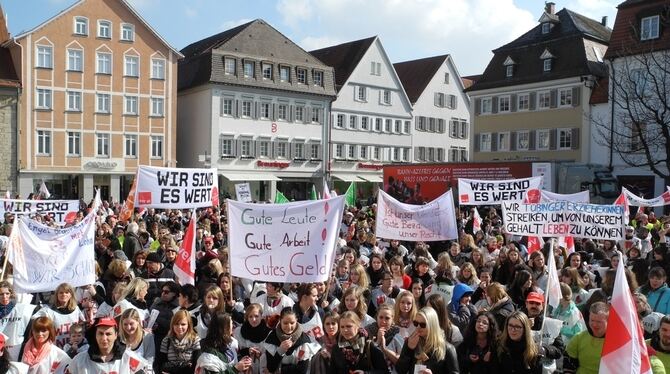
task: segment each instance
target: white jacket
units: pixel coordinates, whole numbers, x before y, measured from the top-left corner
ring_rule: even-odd
[[[210,353],[202,353],[198,358],[195,370],[196,373],[199,373],[203,370],[208,370],[217,372],[221,372],[233,367],[237,362],[238,359],[235,350],[231,350],[229,349],[226,353],[227,357],[229,352],[233,356],[228,358],[231,360],[228,363],[224,362],[218,357]]]
[[[148,366],[147,361],[126,349],[121,359],[113,360],[105,363],[92,361],[88,352],[83,352],[76,355],[67,366],[61,367],[55,374],[134,374],[141,370],[145,370]]]
[[[49,353],[46,358],[41,361],[36,365],[29,368],[27,374],[49,374],[57,372],[58,368],[65,367],[70,361],[70,357],[61,349],[54,345],[52,345]]]
[[[54,327],[56,330],[56,339],[55,343],[59,348],[69,342],[69,329],[74,323],[85,322],[85,317],[77,305],[71,314],[62,314],[48,307],[44,307],[35,313],[32,317],[33,320],[39,317],[46,316],[50,318],[54,323]]]
[[[24,340],[24,334],[34,311],[37,305],[17,303],[9,314],[4,318],[0,319],[0,332],[6,336],[6,344],[8,348],[9,358],[11,360],[18,360],[19,351]]]

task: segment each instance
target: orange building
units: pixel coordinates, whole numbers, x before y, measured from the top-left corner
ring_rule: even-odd
[[[103,199],[125,199],[138,165],[175,166],[176,126],[177,60],[183,56],[165,41],[125,0],[81,0],[33,29],[16,36],[9,45],[23,88],[20,96],[19,113],[18,178],[19,192],[23,198],[36,191],[42,179],[55,197],[91,199],[95,188],[100,188]]]

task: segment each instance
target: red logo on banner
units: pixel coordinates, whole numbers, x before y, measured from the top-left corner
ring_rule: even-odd
[[[148,205],[152,203],[152,195],[150,191],[145,191],[147,192],[138,192],[138,204],[141,205]]]
[[[526,199],[528,203],[540,203],[541,197],[541,193],[539,189],[529,189],[526,195]]]
[[[469,202],[469,196],[466,194],[462,194],[461,193],[460,198],[461,203],[465,203]]]
[[[219,207],[219,203],[220,203],[219,199],[219,195],[218,188],[214,187],[213,187],[211,192],[211,196],[212,206],[217,207]]]

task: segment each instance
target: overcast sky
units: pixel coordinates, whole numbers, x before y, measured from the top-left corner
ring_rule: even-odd
[[[254,19],[261,18],[306,50],[311,50],[378,35],[392,63],[449,53],[452,55],[461,75],[480,74],[489,62],[492,50],[515,39],[536,24],[544,9],[544,1],[538,0],[243,0],[129,0],[149,23],[175,48],[180,49],[193,42]],[[75,2],[71,0],[0,0],[0,4],[7,15],[10,32],[15,35],[38,25]],[[556,0],[556,12],[565,7],[599,21],[605,15],[609,17],[608,26],[612,27],[616,13],[616,5],[624,0]]]

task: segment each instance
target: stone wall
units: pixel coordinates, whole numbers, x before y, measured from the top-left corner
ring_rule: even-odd
[[[17,108],[17,93],[15,89],[7,90],[0,89],[0,188],[0,193],[3,199],[6,190],[11,191],[12,197],[18,192],[17,177],[17,156],[18,152],[17,145],[17,121],[18,117]]]

